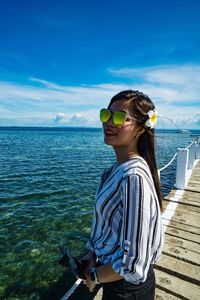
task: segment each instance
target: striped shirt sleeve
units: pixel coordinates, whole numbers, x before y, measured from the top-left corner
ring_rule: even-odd
[[[151,212],[151,193],[148,185],[140,175],[133,174],[128,176],[123,180],[122,185],[123,220],[123,222],[120,240],[121,251],[118,252],[118,258],[115,257],[112,265],[115,271],[123,276],[128,281],[133,282],[136,284],[146,280],[148,270],[151,262],[150,251],[152,235]]]

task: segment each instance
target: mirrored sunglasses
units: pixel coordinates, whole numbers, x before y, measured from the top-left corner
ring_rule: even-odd
[[[111,110],[107,109],[101,109],[100,112],[100,119],[102,123],[105,123],[109,121],[112,116],[113,125],[124,125],[125,122],[128,116],[131,119],[135,119],[131,117],[130,117],[127,112],[123,111],[119,111],[113,112]]]

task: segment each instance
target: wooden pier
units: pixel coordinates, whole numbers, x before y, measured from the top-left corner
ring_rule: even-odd
[[[165,244],[163,252],[156,265],[155,264],[156,284],[156,300],[176,300],[180,299],[185,300],[200,300],[200,162],[199,160],[192,172],[189,182],[184,190],[172,190],[165,199],[163,218],[166,230],[165,235]],[[97,300],[101,300],[102,294],[102,290],[100,289],[94,299]]]

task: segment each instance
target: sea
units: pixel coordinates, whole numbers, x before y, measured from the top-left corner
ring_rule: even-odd
[[[101,173],[115,161],[114,153],[112,148],[104,144],[102,130],[98,128],[71,128],[67,127],[51,128],[15,127],[0,127],[0,134],[0,299],[18,300],[32,299],[60,299],[74,283],[75,279],[72,273],[59,265],[58,261],[61,257],[58,246],[63,245],[69,249],[74,256],[81,258],[86,252],[86,244],[90,234],[95,195]],[[199,135],[199,131],[192,130],[181,133],[176,130],[156,130],[156,147],[158,168],[162,168],[169,162],[180,147],[185,147]],[[166,196],[174,186],[176,169],[176,159],[170,166],[161,173],[162,192]]]

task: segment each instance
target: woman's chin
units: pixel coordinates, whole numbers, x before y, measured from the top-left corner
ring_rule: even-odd
[[[108,137],[104,136],[104,143],[111,146],[114,146],[115,142],[113,138]]]

